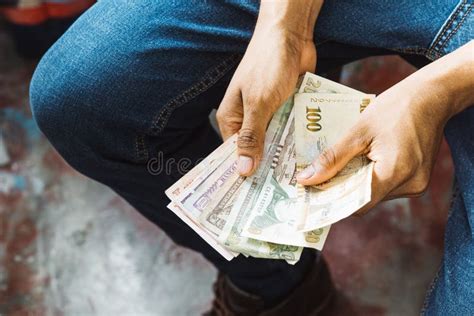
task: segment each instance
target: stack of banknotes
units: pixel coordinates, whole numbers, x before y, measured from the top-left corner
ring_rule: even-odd
[[[307,72],[294,93],[275,113],[267,129],[263,158],[254,174],[249,177],[241,177],[237,172],[237,134],[231,137],[165,192],[172,202],[167,206],[210,245],[229,261],[240,254],[259,258],[282,259],[293,265],[299,260],[303,247],[322,249],[332,224],[352,214],[370,201],[373,163],[361,156],[355,158],[331,180],[317,186],[302,186],[296,182],[296,174],[310,164],[326,148],[332,145],[355,124],[362,112],[375,97]]]

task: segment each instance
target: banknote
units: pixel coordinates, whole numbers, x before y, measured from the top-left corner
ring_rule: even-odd
[[[237,155],[235,150],[234,153],[225,160],[207,177],[195,187],[191,190],[189,190],[187,195],[182,198],[180,202],[184,207],[194,212],[202,226],[206,227],[210,231],[217,235],[221,232],[229,212],[229,207],[237,194],[243,179],[236,170],[237,166]]]
[[[202,225],[216,234],[220,234],[222,231],[226,223],[234,202],[245,179],[246,178],[240,176],[235,170],[234,173],[225,177],[227,181],[220,192],[210,199],[206,207],[201,214],[199,219]],[[234,165],[231,167],[235,167],[236,161],[234,161]]]
[[[295,128],[297,169],[300,170],[306,167],[328,147],[334,145],[358,120],[361,112],[374,99],[374,95],[321,93],[301,93],[295,95]],[[369,202],[371,197],[371,184],[373,164],[361,155],[350,161],[347,166],[333,178],[322,186],[310,187],[304,187],[299,193],[299,200],[303,202],[303,213],[307,216],[300,218],[297,229],[301,231],[310,231],[336,222],[350,215]]]
[[[209,173],[205,173],[206,175],[202,180],[189,187],[185,192],[178,197],[177,201],[185,208],[192,212],[194,217],[199,219],[205,209],[209,207],[211,202],[222,195],[227,189],[231,181],[238,177],[238,173],[236,172],[237,166],[237,161],[236,150],[231,155],[215,168],[213,172]]]
[[[309,72],[306,72],[297,93],[321,93],[344,94],[365,95],[365,93],[341,84],[320,76],[314,74]]]
[[[331,113],[338,113],[346,118],[352,116],[354,124],[359,116],[375,96],[366,94],[360,91],[311,73],[307,72],[304,77],[298,92],[301,94],[313,94],[313,97],[317,95],[330,94],[327,98],[335,97],[334,94],[347,94],[355,96],[360,96],[362,99],[358,107],[351,106],[350,108],[340,107]],[[308,142],[302,141],[298,137],[297,148],[297,169],[300,171],[315,159],[320,152],[321,143],[317,143],[314,147],[306,146]],[[326,132],[331,135],[333,140],[339,138],[345,130],[337,129],[329,125],[330,129]],[[317,111],[312,113],[304,113],[310,117],[314,116],[313,120],[317,120],[320,114]],[[319,128],[319,121],[314,122],[307,122],[310,128]],[[298,125],[299,137],[301,137],[301,125]],[[303,133],[303,136],[311,136],[312,134]],[[322,188],[326,185],[322,184],[317,187]],[[299,96],[295,99],[300,100],[303,97]],[[300,109],[301,104],[295,108]],[[302,113],[298,112],[300,118]],[[341,172],[339,176],[346,172]],[[352,162],[347,165],[351,166]],[[335,179],[330,180],[335,182]],[[334,102],[338,102],[336,99]]]
[[[296,231],[295,225],[298,221],[300,210],[297,194],[295,174],[296,174],[295,144],[294,137],[294,111],[292,110],[279,144],[277,144],[275,152],[269,168],[264,169],[268,172],[261,181],[254,176],[247,178],[244,185],[247,189],[246,198],[250,202],[239,207],[249,207],[250,216],[246,223],[242,232],[242,236],[265,241],[302,247],[307,247],[322,250],[326,238],[329,231],[329,227],[303,233]]]
[[[370,95],[366,95],[360,96],[348,94],[314,93],[295,94],[295,120],[296,156],[298,165],[308,165],[327,147],[335,144],[358,120],[362,111],[376,96]]]
[[[184,210],[180,206],[173,202],[170,202],[167,207],[172,211],[184,222],[191,228],[205,241],[220,254],[226,259],[230,261],[238,254],[233,253],[225,248],[219,243],[215,237],[210,234],[198,224],[193,221],[186,215]]]
[[[267,130],[264,149],[265,155],[251,180],[246,179],[241,188],[238,196],[234,201],[229,214],[227,220],[219,237],[219,241],[229,249],[238,252],[243,251],[255,257],[259,257],[283,259],[291,261],[298,260],[302,251],[302,247],[285,244],[266,242],[243,236],[242,233],[244,226],[251,215],[251,206],[256,197],[255,190],[259,190],[268,173],[274,166],[274,158],[278,150],[280,141],[288,131],[287,125],[293,106],[293,98],[291,97],[274,115]]]

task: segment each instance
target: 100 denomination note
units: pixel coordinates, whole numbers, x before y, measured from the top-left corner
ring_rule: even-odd
[[[295,94],[295,126],[297,161],[297,170],[302,170],[307,166],[327,148],[335,144],[340,138],[345,133],[356,123],[363,109],[374,99],[374,95],[315,93]],[[371,197],[371,187],[373,164],[364,157],[360,156],[351,160],[345,168],[329,181],[324,184],[315,187],[308,186],[303,188],[300,198],[303,203],[305,216],[298,225],[298,231],[308,231],[334,223],[352,214],[370,201]]]

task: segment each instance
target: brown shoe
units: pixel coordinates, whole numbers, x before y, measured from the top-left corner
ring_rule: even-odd
[[[320,316],[328,310],[335,295],[335,290],[325,261],[320,255],[302,283],[297,287],[282,301],[275,306],[269,309],[265,309],[263,300],[259,297],[245,292],[239,289],[225,276],[220,274],[214,285],[215,298],[213,302],[212,310],[203,315],[208,316]]]

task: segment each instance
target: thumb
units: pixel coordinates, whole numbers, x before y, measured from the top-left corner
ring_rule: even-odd
[[[298,182],[303,185],[314,185],[322,183],[334,177],[338,172],[344,168],[351,159],[365,152],[368,147],[369,142],[364,140],[364,136],[359,132],[355,133],[352,131],[334,145],[325,149],[314,161],[296,176]]]
[[[241,129],[238,134],[238,139],[237,143],[238,149],[238,163],[237,167],[240,174],[244,176],[249,176],[254,172],[258,165],[262,155],[267,124],[270,119],[270,115],[262,111],[265,107],[258,105],[252,106],[244,107],[244,115]]]

